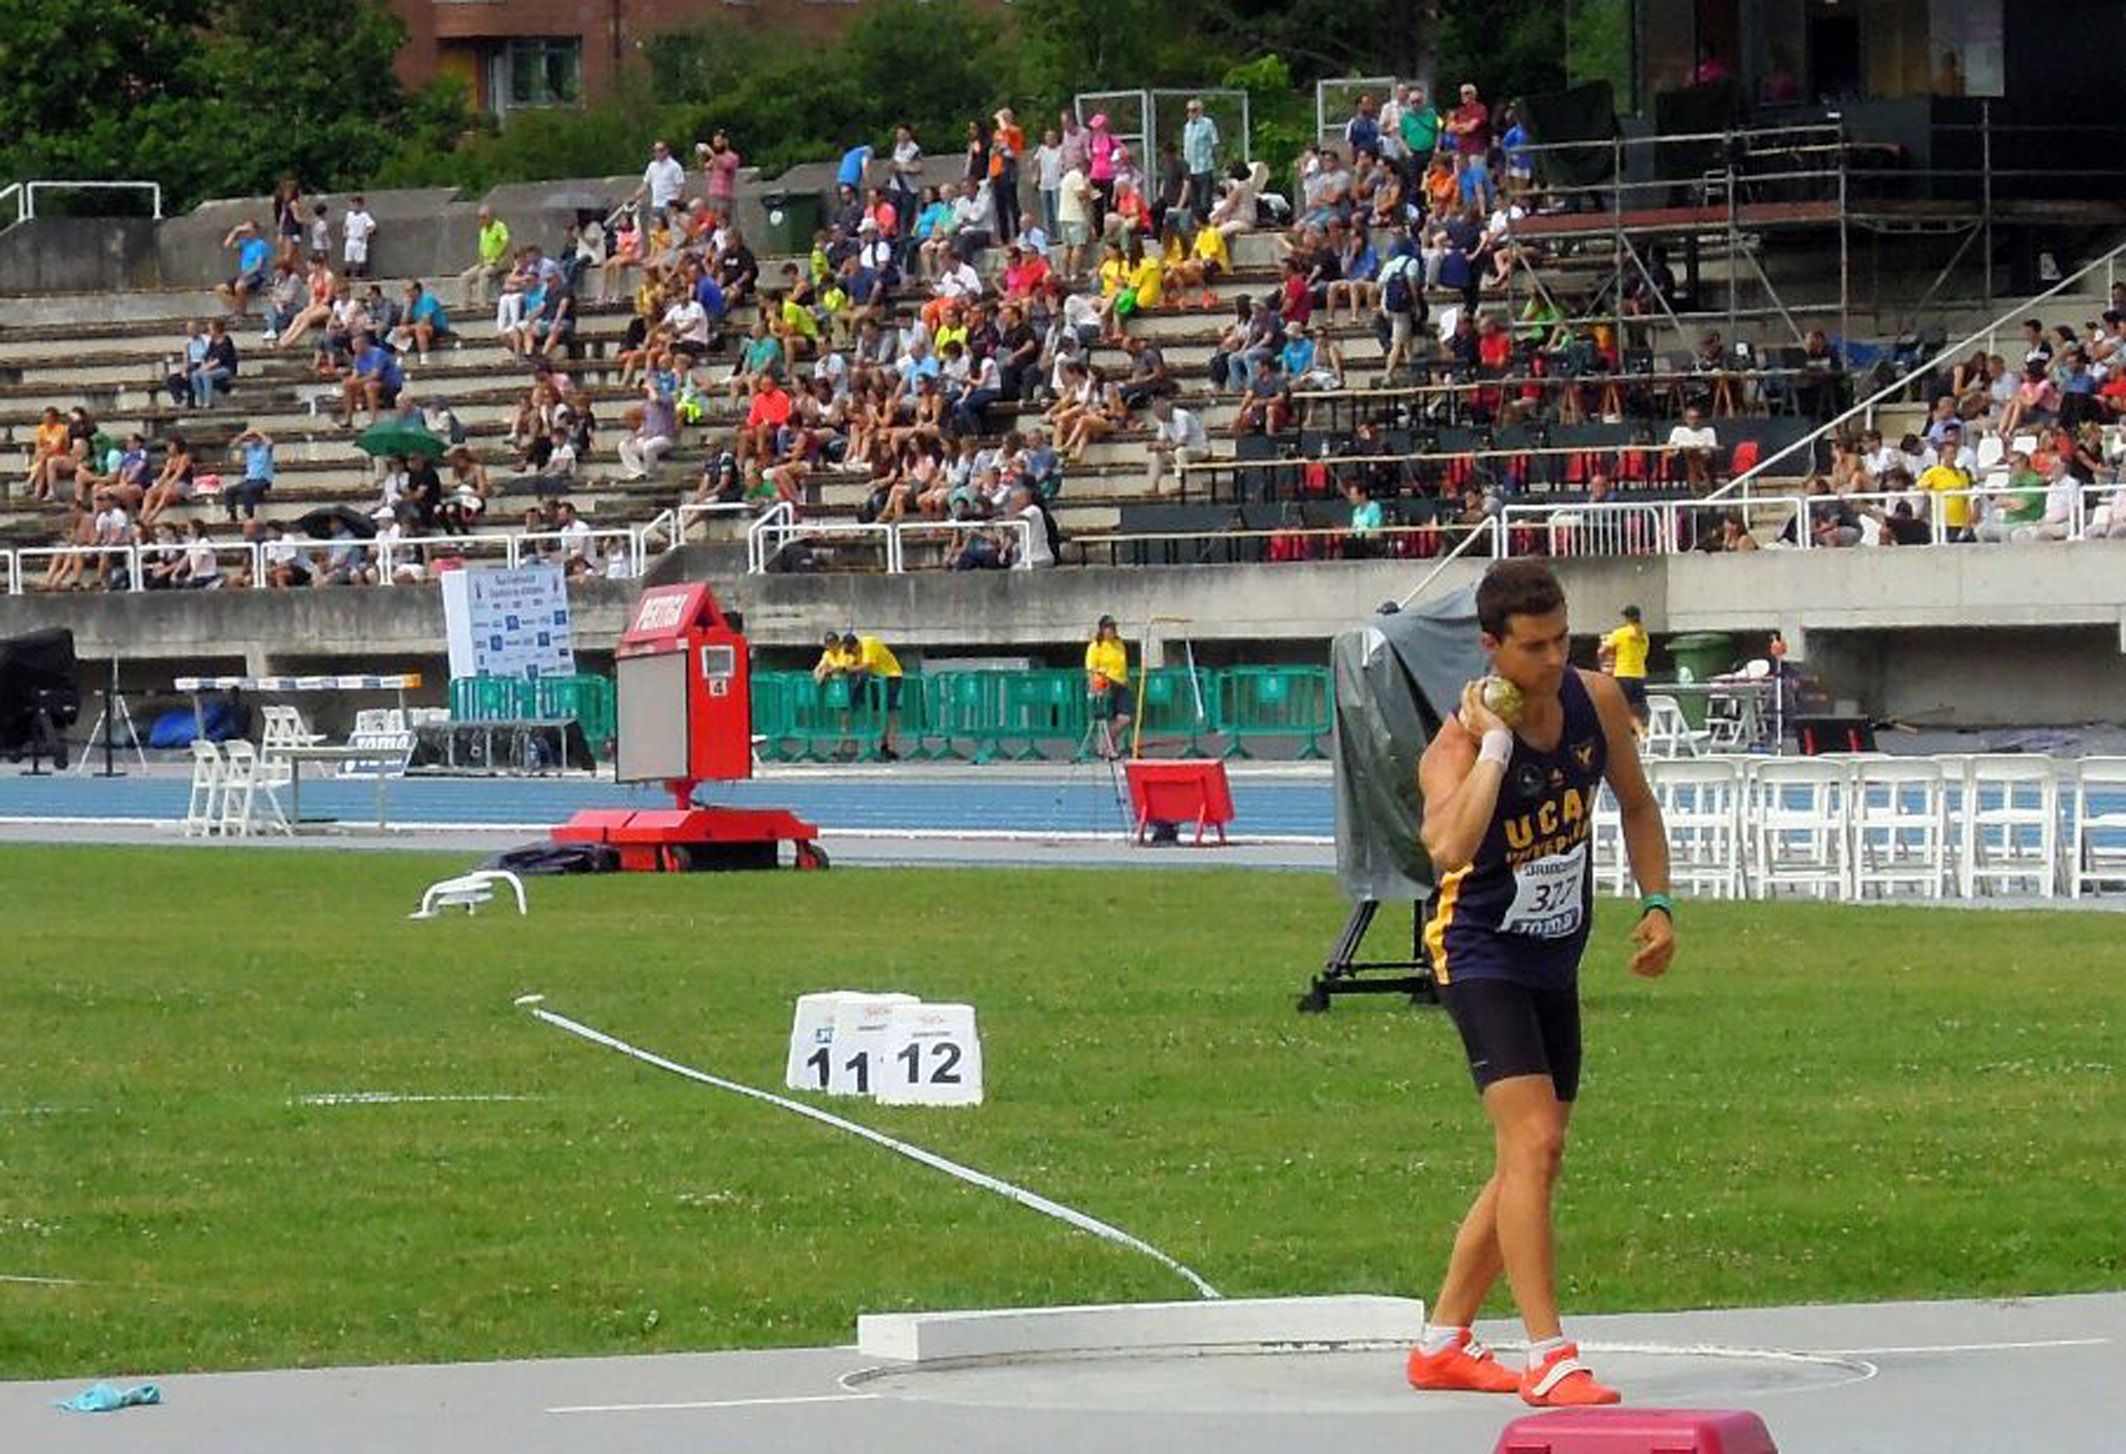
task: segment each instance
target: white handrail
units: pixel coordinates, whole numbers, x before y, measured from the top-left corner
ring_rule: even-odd
[[[1489,530],[1494,536],[1494,552],[1498,549],[1496,542],[1504,538],[1504,529],[1501,516],[1489,516],[1477,523],[1459,543],[1444,556],[1440,558],[1414,588],[1397,602],[1399,609],[1407,609],[1449,565],[1469,551]]]
[[[752,513],[755,507],[747,502],[684,502],[657,518],[672,517],[676,523],[669,536],[668,549],[677,549],[688,535],[691,521],[696,518],[726,515],[747,515]]]
[[[983,520],[921,520],[896,522],[893,527],[897,544],[895,572],[905,571],[906,547],[902,540],[907,533],[921,534],[935,532],[963,534],[1000,529],[1009,530],[1018,537],[1013,569],[1031,569],[1029,557],[1032,541],[1031,522],[1020,516]]]
[[[36,200],[39,190],[147,190],[150,194],[153,218],[160,221],[163,217],[162,190],[158,182],[142,180],[82,180],[39,179],[10,185],[0,191],[0,198],[11,192],[19,192],[18,221],[31,220],[36,217]]]
[[[2065,277],[2044,292],[2006,308],[1981,327],[1912,367],[1891,383],[1867,396],[1798,440],[1766,456],[1705,497],[1709,501],[1720,500],[1741,491],[1777,463],[1804,449],[1813,450],[1816,443],[1856,416],[1891,398],[1941,364],[1957,358],[2018,316],[2066,290],[2101,267],[2108,269],[2116,258],[2126,253],[2125,242]]]
[[[763,572],[770,554],[765,548],[765,542],[770,531],[795,520],[795,509],[788,500],[776,500],[748,528],[748,574],[758,574]]]

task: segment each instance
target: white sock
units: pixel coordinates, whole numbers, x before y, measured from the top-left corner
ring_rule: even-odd
[[[1531,1341],[1527,1350],[1527,1365],[1532,1368],[1538,1367],[1556,1351],[1566,1346],[1569,1340],[1561,1334],[1546,1339]]]
[[[1420,1349],[1426,1356],[1434,1356],[1459,1342],[1469,1330],[1465,1327],[1435,1325],[1428,1322],[1424,1326],[1419,1342]]]

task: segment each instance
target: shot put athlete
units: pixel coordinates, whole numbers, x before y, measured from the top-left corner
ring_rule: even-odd
[[[1434,971],[1495,1135],[1495,1169],[1460,1226],[1444,1283],[1419,1346],[1408,1356],[1408,1380],[1418,1388],[1514,1393],[1538,1407],[1615,1403],[1620,1395],[1599,1383],[1562,1332],[1555,1290],[1551,1204],[1582,1064],[1577,976],[1592,921],[1591,833],[1597,786],[1606,779],[1621,809],[1624,843],[1642,896],[1630,971],[1651,978],[1664,972],[1674,951],[1665,829],[1639,760],[1631,710],[1613,678],[1569,666],[1566,600],[1553,574],[1538,561],[1514,560],[1491,567],[1476,593],[1479,624],[1495,677],[1465,687],[1458,714],[1444,724],[1422,756],[1419,773],[1425,808],[1422,837],[1441,884],[1426,936]],[[1511,1371],[1471,1336],[1470,1325],[1502,1270],[1528,1333],[1526,1369]]]

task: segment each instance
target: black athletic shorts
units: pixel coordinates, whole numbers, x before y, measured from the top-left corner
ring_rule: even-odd
[[[1559,1101],[1576,1100],[1582,1058],[1577,987],[1537,988],[1498,978],[1458,978],[1441,987],[1442,999],[1464,1043],[1472,1076],[1480,1092],[1496,1081],[1515,1076],[1549,1074]]]
[[[1621,677],[1615,678],[1627,703],[1637,712],[1643,714],[1648,710],[1648,700],[1645,679],[1640,677]]]

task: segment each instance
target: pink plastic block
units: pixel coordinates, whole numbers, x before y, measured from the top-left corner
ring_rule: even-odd
[[[1730,1410],[1673,1410],[1613,1406],[1553,1411],[1515,1419],[1501,1434],[1493,1454],[1778,1454],[1763,1421],[1754,1412]]]

